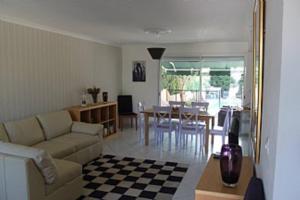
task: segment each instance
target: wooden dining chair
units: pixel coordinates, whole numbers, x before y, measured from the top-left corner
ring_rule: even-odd
[[[138,124],[139,140],[141,142],[143,142],[143,138],[144,140],[143,135],[144,137],[143,131],[144,133],[145,120],[143,112],[144,112],[144,104],[143,102],[138,102],[137,107],[138,114],[137,112],[138,118]]]
[[[123,123],[124,119],[128,119],[129,117],[131,124],[131,129],[133,126],[133,118],[135,121],[136,131],[137,129],[137,113],[133,112],[132,96],[130,95],[119,95],[117,99],[118,103],[119,124],[119,127],[122,132],[123,128]]]
[[[184,146],[187,146],[188,142],[187,143],[189,134],[190,135],[192,141],[193,136],[196,136],[195,142],[196,144],[195,149],[195,153],[197,153],[198,145],[198,135],[200,138],[200,146],[202,146],[203,148],[204,142],[204,126],[200,124],[199,117],[199,109],[195,108],[188,108],[180,107],[179,110],[179,131],[180,143],[182,143],[183,141]]]
[[[178,133],[176,125],[172,122],[171,117],[172,108],[168,106],[153,106],[154,114],[154,128],[156,144],[161,144],[163,143],[164,133],[169,133],[169,146],[171,143],[172,132],[176,131],[175,132],[176,145],[177,143],[178,145]]]
[[[232,110],[231,108],[228,108],[226,112],[226,114],[224,122],[222,129],[217,129],[214,127],[211,131],[210,129],[210,133],[212,136],[212,144],[214,140],[213,138],[215,135],[219,135],[222,136],[222,144],[225,144],[225,136],[228,135],[229,130],[231,122]]]

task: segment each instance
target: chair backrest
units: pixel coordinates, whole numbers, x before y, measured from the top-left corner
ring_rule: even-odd
[[[144,103],[140,101],[139,101],[137,105],[138,114],[139,113],[140,113],[144,111]]]
[[[184,107],[185,103],[186,102],[173,101],[169,101],[169,105],[172,107]]]
[[[252,199],[259,200],[265,200],[265,196],[263,184],[262,179],[256,178],[257,177],[252,177],[248,185],[244,199],[245,200],[254,200]]]
[[[226,114],[224,122],[223,128],[222,132],[223,130],[223,135],[227,135],[229,130],[230,126],[232,111],[229,107],[226,112]]]
[[[207,112],[208,110],[209,102],[192,102],[192,107],[200,108],[199,109],[200,111],[204,111]]]
[[[118,110],[119,114],[124,114],[131,113],[133,112],[132,95],[119,95],[117,99],[118,103]]]
[[[169,106],[153,106],[154,116],[154,126],[157,127],[159,125],[164,123],[165,125],[168,124],[171,126],[171,114],[172,108]]]
[[[191,131],[198,132],[199,126],[199,119],[198,121],[199,113],[199,109],[195,108],[191,108],[181,107],[179,109],[179,126],[180,130]]]

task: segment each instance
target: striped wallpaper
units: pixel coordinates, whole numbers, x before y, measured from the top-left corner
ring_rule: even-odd
[[[116,99],[116,95],[120,92],[121,82],[121,49],[118,47],[114,47],[59,34],[32,28],[6,22],[0,20],[0,122],[17,119],[19,119],[39,113],[57,110],[76,104],[79,104],[81,95],[84,89],[94,85],[109,92],[110,99]]]

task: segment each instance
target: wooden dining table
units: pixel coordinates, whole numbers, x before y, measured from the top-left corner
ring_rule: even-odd
[[[200,121],[204,121],[205,123],[205,127],[206,131],[205,132],[205,153],[208,153],[209,133],[210,131],[210,121],[211,123],[211,127],[214,127],[215,120],[215,116],[210,114],[206,112],[200,112],[200,114],[198,118]],[[149,119],[150,117],[154,117],[154,111],[151,107],[150,109],[145,109],[142,113],[144,114],[144,118],[145,122],[144,125],[145,125],[144,130],[144,139],[146,147],[148,144],[149,146]],[[171,118],[175,119],[179,119],[179,111],[177,110],[172,110],[171,114]]]

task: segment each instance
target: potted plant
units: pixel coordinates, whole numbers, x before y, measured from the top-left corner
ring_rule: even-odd
[[[100,94],[100,88],[96,88],[95,85],[93,88],[89,88],[87,89],[88,95],[89,93],[92,97],[94,103],[97,103],[98,97],[99,92]]]

